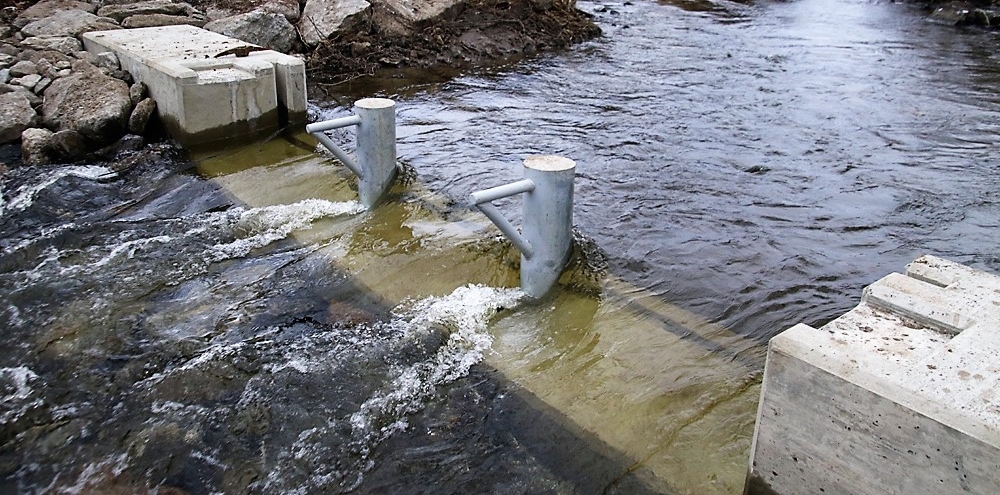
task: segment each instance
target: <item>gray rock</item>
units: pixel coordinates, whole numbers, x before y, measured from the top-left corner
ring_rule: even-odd
[[[58,71],[57,71],[56,75],[57,77],[55,78],[59,78],[68,76],[72,74],[72,70],[67,68],[68,69],[62,69]]]
[[[114,53],[109,51],[110,52],[102,52],[97,55],[96,58],[97,65],[100,67],[105,67],[113,71],[120,69],[120,63],[118,57]]]
[[[71,62],[67,61],[59,61],[54,63],[54,67],[59,70],[72,68],[71,67]]]
[[[2,84],[0,87],[0,94],[17,93],[27,98],[31,107],[37,110],[43,100],[43,98],[33,93],[33,92],[22,86],[10,84]]]
[[[371,6],[369,2],[362,0],[308,0],[303,10],[298,24],[298,28],[303,41],[310,46],[314,46],[324,41],[333,34],[342,29],[346,29],[354,25]]]
[[[26,129],[37,124],[38,117],[28,98],[22,92],[8,92],[0,95],[0,143],[6,143],[20,138],[22,132]]]
[[[293,48],[298,40],[298,34],[292,24],[283,15],[256,11],[225,18],[205,24],[205,29],[229,36],[250,43],[281,52],[288,52]]]
[[[24,35],[39,37],[50,36],[54,37],[69,36],[76,37],[86,32],[104,30],[121,29],[121,27],[111,19],[99,17],[82,10],[63,10],[45,18],[34,21],[24,26],[21,31]]]
[[[44,91],[52,83],[53,79],[48,77],[43,78],[34,86],[33,91],[37,94],[42,94]]]
[[[83,47],[80,41],[73,37],[30,37],[22,40],[21,45],[40,50],[53,50],[67,55],[71,55],[75,52],[83,50]]]
[[[61,130],[69,129],[79,132],[87,138],[98,143],[106,143],[115,140],[124,133],[131,108],[128,87],[123,81],[104,75],[84,62],[79,62],[74,67],[76,73],[53,82],[45,92],[42,115],[47,126]]]
[[[179,15],[157,14],[140,14],[129,16],[122,21],[122,27],[129,28],[156,27],[178,25],[192,25],[198,27],[202,27],[208,22],[205,18]]]
[[[97,64],[96,56],[87,51],[82,51],[72,54],[76,59],[95,65]],[[70,64],[75,63],[74,61]]]
[[[10,66],[15,63],[16,58],[12,55],[4,54],[0,54],[0,67],[6,68]]]
[[[0,70],[0,84],[7,84],[10,80],[11,78],[9,73],[9,69],[4,69]]]
[[[130,16],[145,14],[191,15],[195,12],[194,8],[189,4],[185,3],[174,3],[169,0],[151,0],[125,4],[109,5],[102,7],[97,11],[97,15],[112,18],[119,22]]]
[[[443,16],[450,17],[450,13],[454,12],[467,2],[467,0],[382,0],[383,5],[393,12],[396,17],[411,27],[416,24],[434,20]]]
[[[90,3],[73,0],[42,0],[25,10],[14,20],[13,25],[18,28],[22,28],[31,22],[50,17],[58,12],[68,10],[78,10],[90,13],[95,12],[96,7]]]
[[[28,128],[23,131],[21,135],[22,157],[23,162],[27,165],[43,165],[52,163],[52,139],[53,133],[47,129],[39,128]]]
[[[301,7],[298,0],[269,0],[256,8],[263,12],[280,14],[284,16],[288,21],[293,23],[299,20]]]
[[[42,58],[53,64],[62,61],[69,61],[73,60],[72,57],[56,51],[50,50],[43,50],[25,49],[17,55],[18,59],[22,61],[30,61],[37,64]]]
[[[57,70],[47,59],[41,59],[36,63],[37,72],[44,77],[54,78]]]
[[[133,111],[128,124],[128,132],[139,135],[144,133],[149,122],[156,109],[156,102],[150,98],[146,98],[137,105]]]
[[[1,43],[0,46],[0,53],[12,56],[16,56],[21,50],[13,45],[5,43]]]
[[[963,16],[957,23],[957,25],[964,26],[972,26],[991,27],[991,18],[990,13],[982,9],[974,9]]]
[[[146,98],[148,92],[147,88],[145,84],[141,82],[138,82],[130,86],[129,93],[130,99],[133,105],[138,105],[139,102]]]
[[[141,150],[145,143],[142,136],[127,134],[114,143],[98,150],[93,153],[94,157],[100,158],[108,160],[120,158],[124,155],[128,155]],[[117,169],[113,163],[110,168]]]
[[[33,91],[37,84],[44,78],[40,75],[36,74],[31,74],[18,78],[12,79],[10,84],[15,84],[26,88]]]
[[[80,133],[70,130],[63,130],[53,134],[51,141],[51,151],[59,158],[65,160],[72,160],[82,155],[86,150],[86,140]]]
[[[21,77],[32,74],[37,74],[38,72],[37,67],[35,63],[30,61],[21,61],[10,67],[10,75],[13,77]]]

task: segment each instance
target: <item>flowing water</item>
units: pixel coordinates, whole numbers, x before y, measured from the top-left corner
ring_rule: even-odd
[[[113,163],[13,170],[3,179],[0,197],[0,493],[741,493],[767,339],[795,323],[822,324],[857,304],[861,288],[925,252],[1000,272],[1000,165],[993,152],[1000,139],[1000,34],[935,24],[909,5],[848,0],[737,3],[704,1],[632,2],[581,2],[606,34],[572,49],[473,72],[412,72],[356,81],[314,98],[316,118],[341,117],[357,97],[376,94],[396,99],[400,158],[408,171],[385,205],[369,213],[358,207],[348,174],[300,133],[245,147],[200,153],[190,162],[168,145]],[[518,179],[520,159],[539,152],[565,155],[578,161],[575,219],[579,234],[572,264],[551,297],[532,303],[517,290],[517,254],[482,217],[462,207],[468,192]],[[507,200],[500,207],[516,223],[519,203]],[[349,130],[334,137],[349,144]]]

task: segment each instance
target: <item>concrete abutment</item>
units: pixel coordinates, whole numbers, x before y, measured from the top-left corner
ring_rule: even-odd
[[[865,289],[862,301],[856,308],[818,329],[799,324],[773,338],[769,346],[746,487],[747,494],[942,494],[946,493],[997,494],[1000,484],[1000,277],[931,256],[924,256],[908,265],[906,275],[892,273]]]
[[[171,135],[184,145],[198,145],[241,136],[252,138],[275,130],[282,124],[304,122],[306,117],[305,64],[301,59],[255,46],[239,40],[192,26],[183,25],[123,30],[90,32],[83,35],[85,49],[94,55],[110,51],[117,56],[123,69],[148,87],[150,96],[156,101],[160,118]]]

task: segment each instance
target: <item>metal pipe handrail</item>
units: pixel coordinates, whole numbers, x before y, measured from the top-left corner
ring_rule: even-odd
[[[353,173],[360,179],[364,179],[364,172],[347,152],[343,150],[324,133],[320,131],[311,134],[320,142],[332,153]]]
[[[361,118],[356,115],[349,116],[306,125],[306,131],[311,134],[318,133],[339,128],[361,124]]]
[[[477,206],[483,203],[490,202],[514,195],[533,191],[536,185],[529,179],[524,179],[516,182],[487,189],[470,194],[470,206]]]
[[[526,259],[530,259],[534,253],[533,247],[529,241],[522,236],[516,227],[515,228],[491,202],[474,205],[495,224],[499,229],[512,243]]]

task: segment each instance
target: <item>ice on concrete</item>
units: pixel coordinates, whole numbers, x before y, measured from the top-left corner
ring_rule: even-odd
[[[148,87],[150,96],[156,101],[160,118],[174,137],[185,144],[196,144],[273,130],[283,121],[304,121],[306,112],[305,65],[300,59],[193,26],[180,25],[123,30],[90,32],[83,35],[85,48],[94,55],[110,51],[116,54],[123,68]]]
[[[906,275],[892,274],[865,288],[860,306],[818,329],[799,324],[775,337],[770,343],[751,457],[748,493],[827,493],[875,494],[890,493],[925,494],[956,493],[995,494],[1000,482],[1000,277],[931,256],[922,256],[907,266]]]

